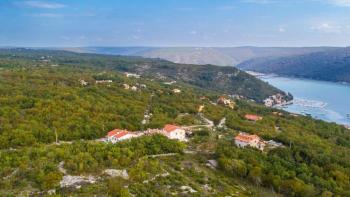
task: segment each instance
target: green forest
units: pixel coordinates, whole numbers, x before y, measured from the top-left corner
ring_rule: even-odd
[[[147,73],[140,78],[126,77],[124,71],[135,71],[134,64],[157,68],[163,60],[117,57],[120,60],[135,61],[131,65],[120,61],[118,65],[106,60],[101,61],[100,56],[59,52],[42,53],[38,51],[24,53],[6,49],[0,53],[0,177],[0,196],[39,195],[47,196],[50,190],[55,190],[55,196],[133,196],[327,196],[350,196],[350,131],[343,126],[318,120],[305,116],[296,116],[287,112],[265,107],[248,99],[235,100],[235,109],[215,104],[218,97],[228,93],[223,89],[214,90],[208,84],[198,85],[199,82],[180,80],[171,85],[163,84],[171,80]],[[183,143],[157,135],[138,138],[115,144],[109,144],[96,140],[105,136],[107,132],[115,128],[126,129],[137,132],[150,128],[161,128],[168,123],[186,126],[204,124],[197,107],[204,105],[202,115],[215,123],[214,129],[202,128],[194,131],[188,142]],[[283,147],[267,149],[262,151],[252,148],[237,148],[234,143],[234,138],[240,131],[258,135],[265,140],[272,140],[282,143]],[[87,184],[77,189],[60,187],[60,182],[65,175],[59,166],[62,161],[67,174],[99,177],[95,184]],[[129,175],[128,179],[117,177],[106,177],[102,172],[107,169],[126,169]],[[262,116],[263,120],[255,122],[245,120],[244,115],[249,113]],[[148,123],[141,124],[147,109],[152,115]],[[208,167],[208,160],[216,160],[218,164],[217,168]],[[137,87],[137,92],[124,88],[123,84]],[[111,83],[96,84],[96,80],[112,80]],[[217,127],[222,118],[226,118],[225,127]],[[151,157],[151,155],[172,153],[165,157]],[[181,94],[174,94],[173,88],[181,89]],[[88,84],[81,84],[82,79]],[[136,69],[140,73],[141,66]],[[208,74],[209,79],[214,74]],[[107,55],[101,59],[108,59]]]

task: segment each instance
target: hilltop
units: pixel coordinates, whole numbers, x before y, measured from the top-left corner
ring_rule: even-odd
[[[274,73],[280,75],[294,77],[306,78],[320,80],[339,82],[350,82],[350,47],[344,48],[327,51],[311,53],[309,54],[299,55],[287,57],[273,58],[258,58],[246,61],[236,66],[241,69],[255,71],[265,73]]]

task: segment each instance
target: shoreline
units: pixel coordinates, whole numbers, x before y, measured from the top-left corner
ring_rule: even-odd
[[[286,78],[302,80],[309,81],[323,82],[328,83],[334,83],[343,85],[348,86],[350,86],[350,82],[342,81],[333,81],[321,80],[312,78],[298,77],[294,76],[282,75],[274,73],[263,73],[254,71],[250,71],[248,70],[244,72],[246,72],[251,75],[255,77],[260,79],[264,77],[277,77]]]
[[[338,82],[320,81],[318,80],[280,76],[273,74],[255,73],[253,71],[254,76],[286,92],[290,92],[293,96],[293,100],[271,106],[271,107],[302,115],[309,115],[314,118],[350,127],[350,119],[348,114],[350,114],[349,101],[350,95],[348,94],[350,85]],[[324,88],[335,91],[324,93],[328,95],[321,95]]]

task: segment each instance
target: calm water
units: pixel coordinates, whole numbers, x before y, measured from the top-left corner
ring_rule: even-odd
[[[295,113],[304,114],[309,114],[316,118],[325,120],[331,122],[336,122],[340,124],[345,124],[350,125],[350,120],[347,116],[347,114],[350,114],[350,85],[347,85],[338,83],[301,79],[291,78],[271,76],[262,76],[261,79],[284,91],[292,93],[295,99],[293,104],[286,107],[285,110]]]

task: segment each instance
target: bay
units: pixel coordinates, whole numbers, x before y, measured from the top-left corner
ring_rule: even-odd
[[[330,122],[334,122],[341,124],[350,125],[350,85],[340,83],[321,81],[304,79],[283,77],[271,75],[261,75],[259,78],[280,89],[284,91],[289,92],[294,96],[293,104],[284,106],[284,110],[295,113],[307,115],[310,115],[315,118],[324,120]]]

